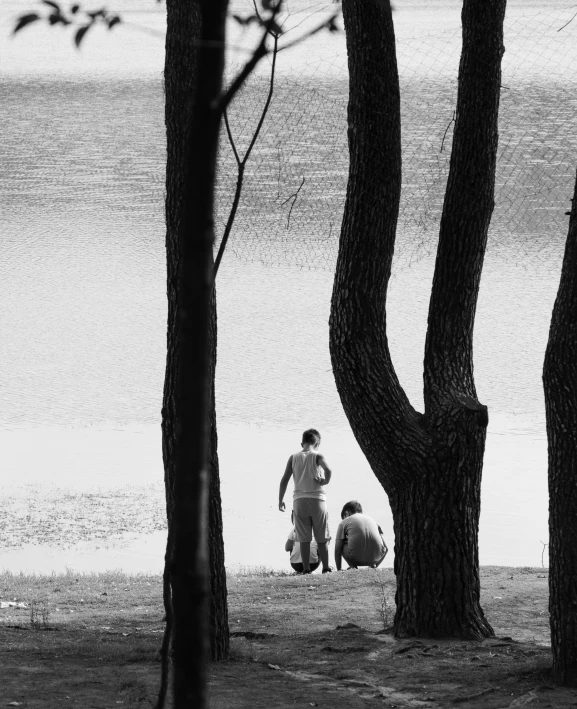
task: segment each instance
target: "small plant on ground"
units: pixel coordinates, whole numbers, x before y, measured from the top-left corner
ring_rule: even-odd
[[[393,625],[395,612],[394,591],[392,583],[388,582],[383,579],[379,579],[376,583],[378,591],[378,606],[377,608],[378,616],[382,624],[383,631],[387,631],[391,629]]]
[[[50,610],[45,604],[41,604],[36,601],[31,601],[30,606],[30,626],[35,630],[41,630],[47,628],[50,615]]]

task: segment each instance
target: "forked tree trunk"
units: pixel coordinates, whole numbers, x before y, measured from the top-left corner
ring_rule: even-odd
[[[549,582],[550,598],[549,605],[554,677],[557,682],[569,686],[577,687],[577,426],[577,186],[576,182],[559,288],[553,311],[543,373],[548,441],[549,483]]]
[[[181,246],[179,240],[180,215],[183,201],[187,199],[191,188],[186,183],[186,165],[189,135],[187,131],[191,123],[197,67],[195,41],[200,37],[201,25],[200,8],[198,2],[180,2],[176,0],[167,0],[167,26],[165,76],[165,89],[167,148],[166,191],[167,255],[169,292],[174,291]],[[209,519],[208,528],[210,575],[210,632],[211,654],[213,660],[223,660],[229,655],[229,640],[226,576],[225,572],[216,421],[214,390],[217,344],[217,324],[216,295],[210,301],[209,377],[210,387],[210,423],[209,460],[210,485],[209,492]],[[167,514],[170,519],[173,506],[172,494],[173,482],[167,478]],[[169,317],[169,342],[172,337],[170,326],[174,327],[174,319]],[[169,455],[167,438],[164,442],[165,461]]]
[[[395,634],[401,636],[480,638],[494,635],[479,604],[478,541],[481,477],[488,409],[478,402],[473,379],[472,334],[480,278],[493,202],[505,0],[465,0],[462,14],[463,36],[454,137],[430,306],[424,368],[425,414],[418,413],[411,405],[396,376],[388,348],[386,324],[386,296],[393,255],[401,186],[401,136],[399,87],[392,16],[388,2],[343,2],[350,75],[349,128],[350,172],[331,307],[330,346],[336,385],[353,431],[374,472],[390,498],[395,530],[395,571],[397,578]]]

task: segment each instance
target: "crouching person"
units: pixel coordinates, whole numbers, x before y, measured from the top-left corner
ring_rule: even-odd
[[[355,569],[362,565],[374,568],[378,567],[384,559],[388,551],[380,526],[370,517],[362,513],[362,505],[357,501],[350,501],[345,504],[341,513],[342,520],[337,529],[335,545],[335,562],[337,570],[341,570],[342,557],[347,562],[350,568]]]
[[[290,563],[294,571],[298,574],[302,574],[304,570],[303,562],[300,549],[300,543],[296,539],[296,531],[294,527],[293,528],[289,535],[285,545],[285,551],[290,552]],[[310,546],[310,571],[313,572],[317,569],[320,563],[318,552],[318,547],[316,541],[311,541]],[[291,512],[291,520],[294,525],[294,514]]]

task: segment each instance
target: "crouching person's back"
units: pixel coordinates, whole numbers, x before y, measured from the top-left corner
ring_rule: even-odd
[[[351,568],[355,569],[361,566],[376,568],[382,563],[388,551],[380,526],[368,515],[363,514],[361,504],[357,501],[350,501],[344,505],[341,514],[342,520],[337,529],[335,547],[335,562],[337,570],[341,570],[342,557]]]

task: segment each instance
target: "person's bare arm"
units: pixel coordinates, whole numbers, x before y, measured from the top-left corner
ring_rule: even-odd
[[[288,552],[292,552],[294,545],[294,541],[290,539],[288,539],[285,545],[285,551]]]
[[[385,557],[388,552],[388,548],[385,541],[384,536],[384,534],[379,524],[378,526],[378,530],[382,540],[385,552]]]
[[[335,550],[334,554],[335,564],[337,571],[341,570],[342,557],[342,553],[344,545],[344,540],[338,538],[335,542]]]
[[[285,471],[280,483],[279,492],[279,510],[285,512],[286,506],[283,500],[285,495],[288,484],[292,474],[292,456],[290,456],[288,461],[286,467]]]
[[[323,455],[321,454],[317,454],[317,465],[323,469],[325,474],[324,478],[319,481],[321,485],[326,485],[331,481],[332,472],[327,463]]]

